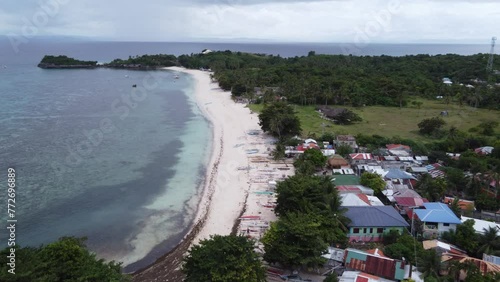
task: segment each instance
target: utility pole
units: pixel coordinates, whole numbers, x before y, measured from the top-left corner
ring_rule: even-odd
[[[496,40],[497,38],[496,37],[492,37],[491,44],[491,48],[489,56],[489,58],[487,66],[487,70],[488,72],[492,72],[493,71],[493,67],[494,55],[495,54],[494,51]]]

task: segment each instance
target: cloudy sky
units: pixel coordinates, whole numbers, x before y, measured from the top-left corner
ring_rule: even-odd
[[[153,41],[239,40],[313,42],[417,42],[488,43],[495,32],[499,32],[500,20],[500,0],[310,0],[140,0],[2,0],[0,7],[0,34],[57,35],[92,37],[114,40]]]

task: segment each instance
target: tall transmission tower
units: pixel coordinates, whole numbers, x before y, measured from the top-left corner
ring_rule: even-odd
[[[497,39],[496,37],[492,37],[491,46],[490,54],[487,66],[487,71],[491,72],[492,70],[493,72],[493,67],[494,53],[495,43]]]

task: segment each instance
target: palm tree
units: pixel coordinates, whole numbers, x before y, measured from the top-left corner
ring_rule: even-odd
[[[499,234],[500,232],[496,229],[498,228],[492,227],[491,226],[487,229],[488,228],[483,228],[483,234],[479,235],[478,242],[479,240],[479,246],[477,255],[482,256],[483,253],[490,255],[499,255],[500,253],[500,238]]]
[[[474,103],[474,107],[477,108],[479,104],[483,99],[482,93],[481,92],[481,88],[477,87],[479,88],[476,88],[476,91],[474,91],[471,98],[471,102]]]
[[[450,208],[453,212],[458,218],[461,218],[461,209],[459,205],[459,198],[457,197],[455,197],[450,206]]]
[[[429,277],[437,278],[439,275],[439,273],[441,265],[441,258],[437,253],[435,249],[430,249],[425,251],[424,251],[418,259],[418,270],[421,272],[423,277],[427,280],[428,276]]]
[[[270,129],[274,132],[278,134],[278,137],[280,141],[282,140],[281,135],[281,131],[283,119],[278,115],[276,115],[270,122]]]

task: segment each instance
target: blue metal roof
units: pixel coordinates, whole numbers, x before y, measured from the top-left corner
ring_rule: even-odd
[[[406,172],[399,169],[389,169],[387,173],[384,177],[388,179],[416,179],[412,175]]]
[[[423,203],[425,209],[416,209],[414,210],[419,219],[424,222],[440,223],[461,224],[461,221],[446,204],[434,202],[432,203]]]
[[[351,219],[351,223],[347,226],[352,227],[408,227],[409,225],[401,215],[391,206],[358,206],[354,207],[345,207],[349,210],[344,215]]]

